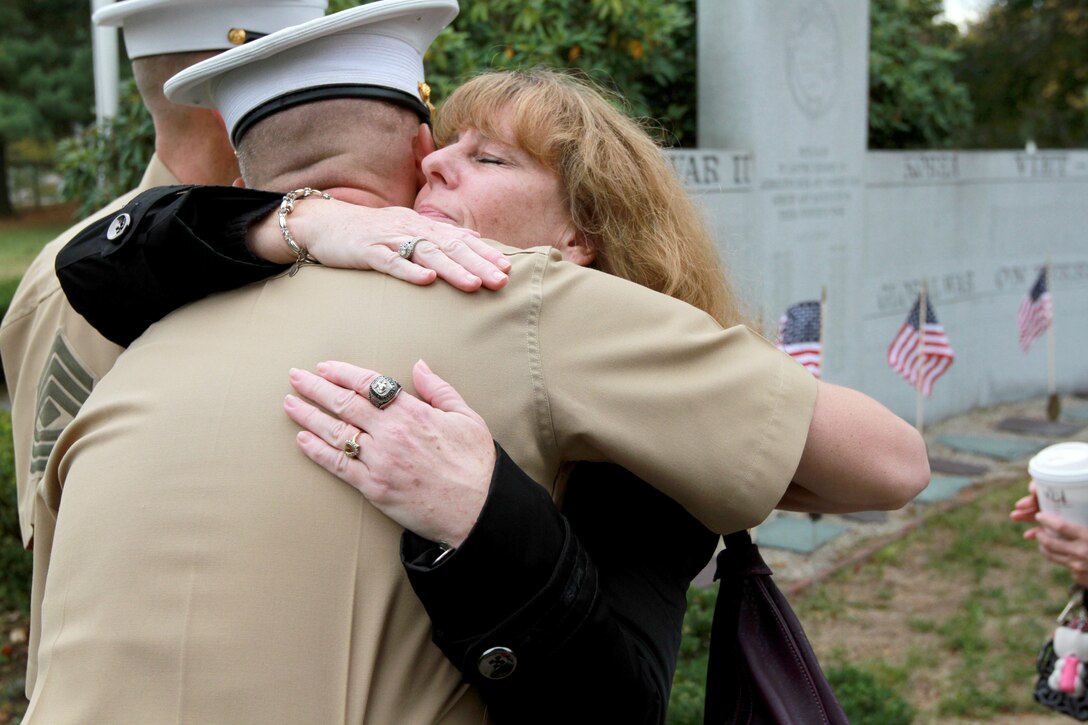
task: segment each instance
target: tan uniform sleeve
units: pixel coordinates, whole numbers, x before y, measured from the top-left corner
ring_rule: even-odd
[[[681,503],[710,528],[722,534],[753,526],[763,521],[781,498],[798,465],[815,405],[816,380],[791,358],[743,326],[723,330],[710,316],[684,303],[604,274],[593,274],[553,261],[544,266],[540,280],[539,361],[547,418],[565,460],[609,460],[619,463]]]

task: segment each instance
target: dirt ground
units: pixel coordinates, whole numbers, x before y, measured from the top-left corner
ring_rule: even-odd
[[[978,409],[933,425],[926,436],[931,455],[987,465],[990,470],[951,501],[940,505],[913,504],[877,525],[849,523],[848,533],[809,556],[764,550],[779,583],[797,609],[821,662],[878,662],[908,673],[899,689],[917,710],[917,723],[1069,723],[1069,718],[1047,712],[1032,702],[1035,658],[1067,596],[1068,574],[1044,561],[1034,547],[1020,539],[1025,526],[1009,522],[1006,513],[1027,488],[1026,461],[1001,462],[951,451],[936,442],[941,434],[1004,436],[994,425],[1007,416],[1044,417],[1044,398]],[[962,689],[968,702],[995,702],[994,710],[974,719],[940,714]],[[1062,405],[1084,407],[1087,401],[1068,395]],[[1069,437],[1088,441],[1088,429]],[[1030,435],[1043,444],[1058,441]]]
[[[938,633],[944,623],[957,620],[973,592],[980,587],[995,591],[1014,591],[1023,580],[1048,568],[1033,549],[1000,549],[1000,565],[989,568],[980,581],[959,573],[944,574],[933,569],[932,554],[952,545],[953,532],[923,526],[914,535],[920,540],[905,546],[893,546],[871,561],[859,564],[794,598],[814,648],[823,662],[842,660],[858,663],[877,659],[912,672],[902,692],[918,711],[916,723],[1067,723],[1069,718],[1044,712],[1031,701],[1032,676],[1017,681],[1011,686],[1022,689],[1023,712],[989,715],[979,719],[958,719],[936,715],[935,706],[949,691],[949,686],[958,676],[963,652],[948,652],[948,642]],[[1019,638],[1013,651],[993,656],[1014,658],[1020,668],[1033,672],[1035,658],[1056,613],[1053,602],[1063,600],[1064,588],[1048,582],[1051,600],[1029,609],[1034,614],[1017,614],[991,622],[983,621],[986,638],[1002,639],[1001,629],[1023,629],[1037,634]],[[832,598],[845,608],[828,613],[812,610],[812,598]],[[1004,523],[1003,512],[991,512],[989,518]],[[933,624],[933,631],[927,631],[926,624]]]

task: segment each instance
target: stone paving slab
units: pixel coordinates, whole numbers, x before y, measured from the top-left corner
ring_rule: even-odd
[[[1046,444],[1033,440],[977,436],[951,435],[942,435],[937,437],[937,442],[955,450],[981,455],[1006,461],[1015,461],[1025,457],[1033,455],[1043,448]]]
[[[976,464],[945,458],[931,456],[929,460],[931,472],[963,476],[981,476],[989,471],[989,467],[984,465]]]
[[[843,514],[841,516],[846,519],[864,523],[884,523],[888,518],[888,512],[884,511],[862,511]]]
[[[926,503],[935,503],[953,498],[960,490],[974,482],[975,478],[968,476],[952,476],[936,475],[931,478],[929,486],[915,498],[915,502]]]
[[[1074,420],[1079,420],[1088,421],[1088,406],[1063,406],[1063,410],[1061,412],[1061,417]]]
[[[844,533],[848,528],[821,520],[813,521],[806,517],[781,516],[758,527],[757,542],[760,548],[780,549],[805,554],[810,553]]]
[[[1085,427],[1085,422],[1079,423],[1056,421],[1051,421],[1044,419],[1025,417],[1010,417],[1002,420],[998,423],[997,428],[1006,431],[1041,435],[1051,437],[1065,437],[1075,434]]]
[[[971,499],[993,485],[1006,485],[1015,480],[1027,481],[1027,461],[1036,451],[1055,441],[1038,436],[995,432],[1000,420],[1011,417],[1040,418],[1046,409],[1046,397],[1036,398],[982,407],[930,424],[925,432],[932,473],[937,480],[927,495],[945,493],[940,489],[953,488],[957,482],[943,483],[940,479],[961,477],[978,484],[958,489],[960,494],[944,501],[928,503],[918,500],[897,511],[889,512],[887,522],[864,523],[844,517],[828,517],[846,528],[846,532],[810,553],[798,553],[790,550],[769,548],[761,541],[764,559],[775,573],[778,584],[785,592],[792,587],[802,588],[847,565],[870,547],[893,539],[935,512]],[[978,451],[976,445],[969,449],[956,449],[946,446],[942,437],[953,443],[999,440],[1000,452],[1010,455],[1014,453],[1008,443],[1021,443],[1022,457],[1012,459],[990,456],[994,446],[986,446],[986,451]],[[1063,413],[1083,410],[1088,416],[1088,403],[1065,394],[1062,398]],[[1088,442],[1088,426],[1068,438]],[[1070,416],[1064,419],[1084,420]]]

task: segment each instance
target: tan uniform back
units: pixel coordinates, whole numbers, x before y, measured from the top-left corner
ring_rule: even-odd
[[[139,186],[68,230],[45,246],[26,271],[0,327],[0,349],[12,410],[12,422],[19,516],[24,545],[28,547],[34,542],[35,572],[31,598],[31,631],[26,694],[32,691],[36,670],[36,649],[39,633],[41,599],[50,555],[54,513],[37,505],[39,490],[48,457],[61,432],[72,420],[96,383],[109,371],[122,349],[104,338],[69,306],[54,271],[56,254],[90,222],[118,211],[140,192],[153,187],[178,184],[178,179],[153,155]]]
[[[551,485],[563,460],[614,460],[662,488],[718,530],[731,530],[759,522],[781,496],[799,459],[815,397],[815,383],[802,368],[745,329],[722,330],[705,314],[656,293],[567,263],[542,250],[509,251],[514,265],[510,285],[502,292],[465,295],[441,284],[421,289],[383,276],[314,268],[196,303],[152,327],[119,361],[60,440],[49,469],[48,498],[60,511],[44,609],[40,672],[26,723],[481,723],[485,708],[430,640],[430,623],[408,584],[398,559],[399,528],[347,486],[310,463],[294,445],[295,428],[281,410],[289,366],[310,367],[324,359],[348,360],[407,381],[418,357],[457,386],[515,460],[539,481]]]

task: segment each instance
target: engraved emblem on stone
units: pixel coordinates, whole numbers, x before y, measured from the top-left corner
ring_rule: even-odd
[[[842,79],[842,45],[835,15],[825,0],[806,0],[797,7],[787,25],[785,42],[786,48],[786,72],[792,97],[804,114],[811,119],[815,119],[827,112],[834,104]]]
[[[121,236],[128,228],[131,222],[130,216],[126,213],[122,213],[115,217],[109,225],[106,236],[107,240],[113,241]]]

